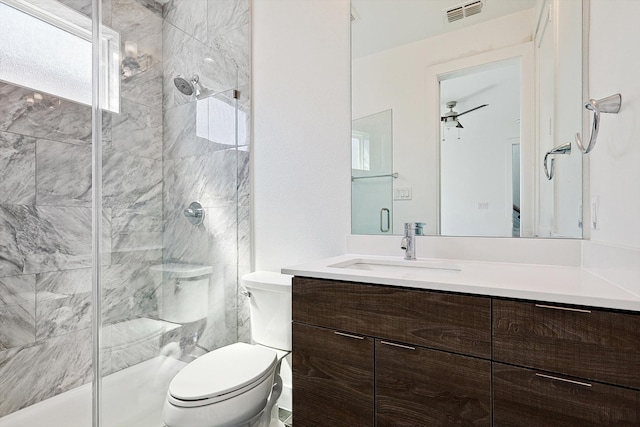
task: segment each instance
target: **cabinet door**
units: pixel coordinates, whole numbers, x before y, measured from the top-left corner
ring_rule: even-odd
[[[494,427],[520,427],[524,426],[551,427],[603,427],[607,426],[628,427],[640,425],[640,392],[634,390],[587,381],[498,363],[493,363],[493,405]]]
[[[418,426],[433,427],[468,426],[470,427],[491,426],[491,361],[439,351],[376,340],[376,414],[377,426]]]
[[[493,300],[493,360],[608,383],[640,389],[640,315],[577,307],[569,307],[561,305],[500,300]]]
[[[330,426],[365,427],[374,425],[374,342],[372,338],[352,335],[333,330],[300,324],[293,322],[293,335],[292,367],[293,375],[293,410],[296,427],[325,427]]]

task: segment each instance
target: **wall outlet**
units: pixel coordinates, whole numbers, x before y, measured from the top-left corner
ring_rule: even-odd
[[[394,200],[411,200],[412,198],[412,187],[398,187],[394,189]]]
[[[479,201],[478,204],[478,209],[481,210],[488,210],[489,208],[489,202],[487,201]]]

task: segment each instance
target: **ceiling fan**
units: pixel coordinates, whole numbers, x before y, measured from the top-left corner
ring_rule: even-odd
[[[445,127],[455,127],[460,129],[463,128],[462,124],[458,121],[458,117],[481,108],[488,106],[488,104],[484,104],[468,110],[461,113],[457,113],[454,109],[457,104],[457,101],[451,101],[446,104],[446,107],[450,109],[445,115],[441,117],[441,122],[443,122]]]

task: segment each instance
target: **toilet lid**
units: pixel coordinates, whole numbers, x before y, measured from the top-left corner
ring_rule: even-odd
[[[261,380],[272,372],[277,362],[277,355],[273,350],[243,343],[237,343],[220,348],[208,353],[191,362],[178,373],[171,382],[169,388],[169,394],[174,398],[185,401],[201,400],[230,393]]]

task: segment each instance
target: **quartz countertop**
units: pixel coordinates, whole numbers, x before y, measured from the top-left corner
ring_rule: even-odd
[[[604,279],[581,267],[575,267],[459,260],[448,260],[421,258],[415,261],[404,261],[402,257],[395,257],[349,254],[307,263],[282,269],[282,273],[298,276],[422,289],[541,301],[548,302],[627,310],[640,312],[640,295],[632,292]],[[409,266],[408,271],[369,271],[352,268],[348,265],[359,262],[368,263],[394,264]],[[431,278],[415,273],[416,269],[411,267],[411,263],[418,265],[432,265],[443,270],[441,275],[436,271]]]

